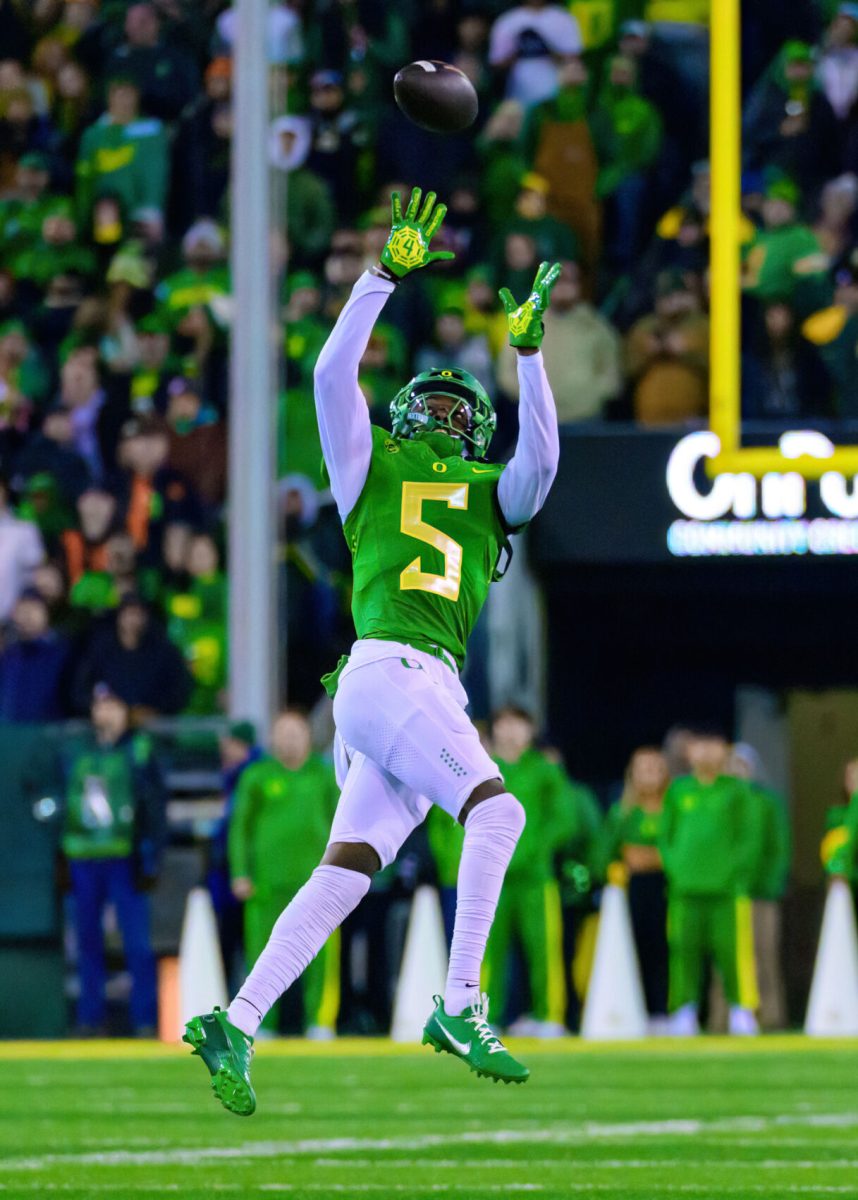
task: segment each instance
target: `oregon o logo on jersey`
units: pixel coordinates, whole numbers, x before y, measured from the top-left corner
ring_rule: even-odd
[[[390,259],[397,265],[411,269],[421,265],[426,251],[426,245],[418,229],[406,226],[396,231],[388,241],[387,248]]]

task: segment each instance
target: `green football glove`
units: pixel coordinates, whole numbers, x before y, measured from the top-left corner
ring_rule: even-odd
[[[381,264],[397,278],[402,278],[411,272],[436,261],[453,259],[455,255],[448,251],[431,252],[429,246],[431,240],[440,227],[447,211],[445,204],[435,205],[436,192],[428,192],[421,210],[422,189],[414,187],[404,217],[399,192],[394,192],[391,197],[392,215],[392,229],[380,257]]]
[[[542,315],[547,309],[550,301],[550,293],[561,271],[559,262],[552,265],[544,261],[539,267],[530,296],[522,305],[517,304],[509,289],[503,287],[498,294],[506,312],[510,337],[510,345],[516,348],[528,348],[539,349],[544,335]]]

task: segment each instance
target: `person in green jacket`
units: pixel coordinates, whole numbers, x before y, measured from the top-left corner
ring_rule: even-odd
[[[65,804],[61,848],[70,873],[80,990],[77,1006],[78,1032],[89,1037],[104,1030],[106,1013],[103,917],[108,902],[114,905],[122,936],[124,956],[131,978],[130,1015],[134,1034],[154,1037],[157,1024],[156,960],[151,943],[147,892],[157,877],[166,830],[166,789],[148,734],[131,732],[129,707],[101,682],[94,689],[91,708],[92,728],[63,755]]]
[[[168,592],[164,598],[168,637],[182,650],[195,686],[186,711],[193,714],[210,715],[220,710],[223,691],[227,682],[227,598],[228,590],[226,578],[220,567],[220,554],[214,538],[205,532],[193,534],[190,541],[187,559],[188,582],[186,587]]]
[[[798,219],[798,207],[801,197],[800,189],[794,180],[776,171],[768,171],[762,209],[763,225],[745,248],[742,271],[743,290],[763,303],[780,299],[792,302],[803,316],[807,316],[828,299],[827,273],[829,261],[812,229]]]
[[[729,746],[721,734],[702,728],[688,746],[691,773],[672,782],[665,796],[659,844],[668,884],[668,928],[672,1030],[680,1036],[698,1033],[698,1008],[705,963],[711,957],[720,973],[729,1007],[728,1027],[732,1034],[752,1034],[758,1031],[755,1013],[758,1003],[750,895],[759,861],[762,838],[759,806],[752,801],[746,784],[725,774]]]
[[[663,126],[661,116],[653,104],[639,93],[637,67],[633,59],[618,55],[612,59],[589,122],[599,163],[597,195],[606,202],[606,218],[608,225],[606,248],[618,269],[628,269],[642,248],[645,228],[648,173],[662,152]]]
[[[763,1029],[783,1029],[786,1023],[786,1004],[781,962],[781,905],[787,886],[791,861],[792,845],[790,818],[784,799],[775,791],[759,782],[762,764],[755,748],[744,743],[733,745],[727,773],[746,782],[752,802],[758,806],[761,832],[760,852],[749,888],[752,905],[754,943],[758,985],[760,997],[759,1017]]]
[[[667,898],[665,877],[658,845],[664,800],[669,780],[667,760],[660,748],[643,746],[634,752],[627,768],[622,798],[610,808],[606,816],[601,843],[602,870],[607,882],[627,888],[632,930],[640,966],[646,1004],[654,1032],[661,1032],[668,1010]]]
[[[826,814],[826,830],[820,849],[823,865],[829,878],[839,877],[845,879],[854,890],[858,882],[858,856],[855,851],[858,846],[858,757],[845,764],[843,777],[844,803],[831,807]]]
[[[76,166],[78,216],[83,228],[92,228],[93,210],[100,197],[111,197],[118,200],[128,218],[144,232],[149,240],[157,242],[162,236],[168,177],[168,145],[166,131],[159,120],[139,114],[139,89],[133,80],[119,76],[112,79],[108,85],[107,111],[83,133]]]
[[[58,197],[46,205],[38,239],[23,248],[6,253],[5,260],[17,281],[30,283],[43,290],[55,275],[72,271],[91,280],[96,275],[97,263],[93,251],[79,242],[73,203],[70,198]]]
[[[277,717],[271,732],[271,752],[243,771],[238,787],[228,833],[228,857],[233,894],[244,903],[245,952],[249,967],[264,948],[282,911],[290,903],[324,852],[339,793],[332,768],[312,751],[310,725],[303,713],[288,708]],[[337,930],[302,976],[306,1036],[321,1039],[334,1037],[340,996],[339,972],[340,938]],[[279,1023],[279,1006],[275,1006],[264,1020],[261,1028],[275,1034]]]
[[[498,1020],[502,1020],[506,1010],[509,956],[514,941],[520,945],[528,974],[531,1016],[520,1023],[520,1028],[537,1037],[564,1036],[567,993],[563,952],[563,930],[560,889],[555,865],[556,857],[579,835],[581,820],[576,794],[563,768],[534,747],[535,723],[528,712],[510,705],[495,714],[491,729],[494,757],[509,789],[520,799],[528,818],[512,858],[487,947],[484,987],[491,990]]]

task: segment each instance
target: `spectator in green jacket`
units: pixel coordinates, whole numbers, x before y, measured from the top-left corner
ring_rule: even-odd
[[[82,138],[76,165],[78,215],[85,227],[92,228],[96,203],[101,198],[118,199],[129,218],[150,242],[159,242],[162,236],[168,175],[167,135],[158,118],[140,116],[140,90],[132,78],[116,76],[108,84],[107,109],[103,116],[86,130]]]
[[[44,154],[37,152],[22,155],[16,164],[13,189],[0,203],[0,237],[5,252],[22,249],[37,240],[46,213],[56,198],[49,193],[50,172],[48,160]]]
[[[56,198],[46,205],[38,239],[8,257],[8,262],[17,280],[31,284],[37,289],[44,289],[52,277],[59,272],[73,272],[85,278],[93,278],[97,265],[94,252],[79,242],[72,201],[66,198]]]
[[[494,756],[507,787],[520,799],[528,819],[512,859],[489,940],[485,965],[485,987],[492,992],[496,1021],[506,1017],[508,957],[514,943],[521,947],[529,981],[530,1015],[515,1024],[518,1031],[541,1037],[564,1036],[567,990],[563,951],[563,922],[556,859],[581,837],[584,820],[579,800],[562,766],[549,760],[534,744],[536,729],[532,716],[523,709],[508,705],[493,716],[491,733]]]
[[[305,716],[299,711],[287,709],[278,716],[271,733],[271,751],[241,773],[228,832],[228,853],[233,892],[244,904],[245,945],[248,967],[252,965],[264,947],[283,909],[289,904],[323,854],[339,793],[332,768],[312,751],[310,726]],[[339,1006],[339,969],[340,939],[336,931],[302,977],[306,1036],[324,1040],[334,1036]],[[276,1005],[264,1020],[261,1030],[276,1033],[280,1015]]]
[[[767,178],[762,209],[763,225],[746,248],[743,264],[743,289],[761,301],[780,300],[793,301],[806,315],[817,306],[814,302],[825,295],[824,282],[828,261],[815,234],[810,227],[799,220],[798,210],[801,194],[796,182],[780,173],[770,172]]]
[[[480,160],[480,188],[481,210],[484,214],[491,234],[496,234],[507,221],[519,191],[520,181],[527,171],[528,164],[521,147],[521,139],[524,123],[524,109],[517,100],[506,100],[501,102],[491,115],[475,144]]]
[[[759,782],[762,766],[759,755],[753,747],[744,743],[733,745],[727,773],[746,782],[752,802],[758,806],[762,838],[757,866],[750,884],[757,979],[760,997],[759,1018],[762,1029],[783,1029],[786,1024],[786,1002],[781,960],[782,901],[787,887],[791,858],[791,831],[789,815],[784,799],[775,791]]]
[[[858,757],[845,763],[843,777],[844,803],[830,808],[826,818],[826,831],[821,848],[821,857],[828,877],[842,877],[854,888],[858,874],[858,856],[855,851],[858,846]]]
[[[220,711],[223,691],[227,682],[227,583],[220,566],[220,557],[217,545],[209,534],[200,533],[191,536],[187,557],[187,570],[190,577],[186,590],[171,592],[166,602],[168,636],[182,651],[195,685],[186,711],[197,714],[211,714]]]
[[[157,879],[166,828],[164,783],[148,734],[131,732],[129,706],[103,683],[94,688],[91,710],[92,728],[71,754],[66,768],[64,826],[61,845],[70,870],[80,992],[77,1007],[78,1030],[83,1035],[103,1032],[106,1018],[103,918],[106,904],[113,903],[122,935],[125,960],[132,979],[130,1006],[132,1029],[137,1036],[154,1036],[157,1023],[156,963],[150,936],[147,892]]]
[[[163,316],[173,331],[192,309],[216,307],[229,296],[231,289],[229,270],[226,261],[227,246],[224,232],[212,218],[200,218],[188,229],[182,240],[183,267],[162,280],[156,289],[156,297],[160,306],[159,315]]]
[[[514,234],[526,236],[534,242],[539,260],[577,259],[579,243],[573,229],[550,214],[548,204],[550,186],[548,180],[535,172],[528,172],[521,178],[513,212],[502,227],[492,251],[493,263],[498,278],[509,278],[503,263],[507,239]],[[517,294],[516,287],[518,282],[513,275],[509,287]],[[523,290],[528,291],[526,283]]]
[[[335,226],[336,215],[329,187],[319,176],[305,165],[311,148],[311,129],[308,119],[286,114],[272,123],[269,144],[270,163],[278,170],[287,174],[285,223],[290,244],[290,258],[296,266],[318,266],[324,258]]]
[[[633,59],[616,55],[608,65],[608,74],[599,93],[590,122],[599,164],[597,195],[606,202],[605,215],[607,230],[605,245],[606,253],[618,270],[626,270],[633,264],[643,245],[647,212],[648,172],[655,164],[661,151],[663,136],[662,121],[657,109],[639,93],[637,68]]]
[[[698,1010],[705,963],[711,957],[718,969],[729,1006],[729,1030],[735,1034],[752,1034],[758,1031],[755,1013],[758,1003],[750,895],[759,866],[762,842],[761,807],[752,800],[746,783],[726,775],[728,744],[721,734],[705,728],[698,731],[687,748],[692,774],[676,779],[666,791],[659,844],[668,884],[670,969],[670,1003],[673,1033],[684,1036],[698,1033]]]

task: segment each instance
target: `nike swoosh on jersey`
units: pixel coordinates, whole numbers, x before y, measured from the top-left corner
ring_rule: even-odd
[[[482,468],[474,466],[471,471],[475,474],[480,474],[493,472],[495,468],[493,467],[486,467]]]
[[[465,1056],[470,1052],[471,1046],[471,1042],[464,1043],[460,1042],[442,1025],[445,1036],[452,1047],[460,1054]]]

